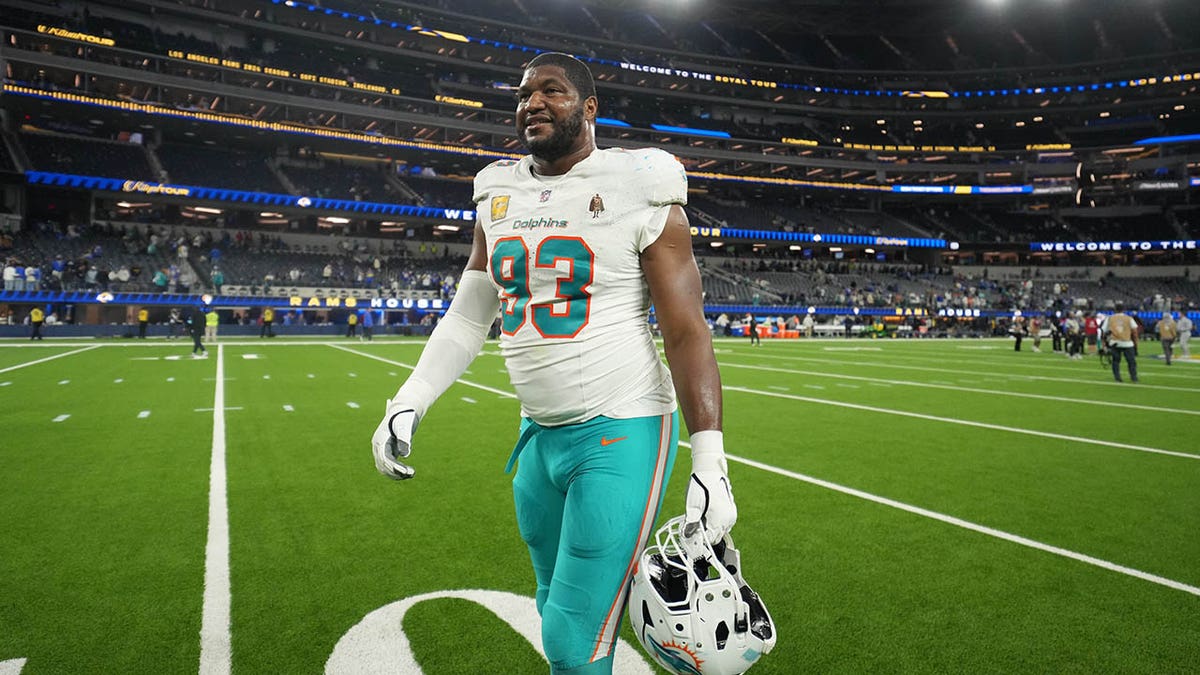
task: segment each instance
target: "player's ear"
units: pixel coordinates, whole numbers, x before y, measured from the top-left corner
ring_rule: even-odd
[[[598,101],[597,97],[593,95],[588,97],[583,103],[585,116],[585,120],[591,122],[595,123],[598,110]]]

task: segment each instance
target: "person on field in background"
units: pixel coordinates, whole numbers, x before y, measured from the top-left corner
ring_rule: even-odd
[[[207,351],[201,341],[205,331],[206,321],[205,313],[203,307],[197,306],[190,311],[186,320],[190,334],[193,340],[193,349],[192,354],[193,358],[202,358],[207,356]]]
[[[142,308],[137,311],[138,331],[138,339],[145,339],[147,330],[149,314],[148,310],[146,308]]]
[[[1190,349],[1189,344],[1193,328],[1193,321],[1188,317],[1186,310],[1180,312],[1180,316],[1177,325],[1178,338],[1181,351],[1182,358],[1186,359],[1190,359]]]
[[[477,356],[497,312],[502,316],[500,348],[522,408],[519,435],[508,464],[517,466],[513,492],[518,529],[527,546],[536,582],[536,608],[542,618],[542,647],[555,675],[608,675],[636,562],[651,532],[675,461],[680,410],[690,433],[692,468],[686,499],[686,534],[719,543],[738,517],[727,473],[722,431],[722,391],[711,335],[703,314],[702,287],[685,211],[688,178],[677,159],[660,149],[597,149],[594,136],[598,103],[588,66],[568,55],[544,52],[529,62],[517,89],[516,134],[531,152],[524,159],[496,161],[478,172],[474,184],[477,220],[470,256],[451,305],[427,342],[413,372],[389,402],[371,442],[378,471],[393,479],[412,478],[413,469],[404,464],[418,422]],[[647,318],[653,303],[668,364],[661,361]],[[481,663],[471,672],[492,672]]]
[[[34,307],[30,312],[29,319],[32,330],[30,340],[43,340],[42,332],[42,328],[45,321],[45,315],[43,310],[39,307]]]
[[[1170,312],[1165,310],[1160,319],[1156,324],[1155,329],[1158,335],[1166,364],[1168,366],[1172,364],[1173,350],[1174,344],[1178,336],[1178,330],[1177,325]]]
[[[1094,353],[1098,351],[1098,338],[1100,330],[1100,321],[1094,312],[1089,312],[1084,320],[1084,336],[1086,340],[1087,350],[1088,353]]]
[[[260,338],[272,338],[276,336],[273,330],[273,325],[275,317],[275,313],[274,309],[270,307],[266,307],[261,314],[262,327],[260,333]]]
[[[218,337],[219,319],[219,315],[215,308],[210,308],[205,317],[205,331],[204,342],[215,343]]]
[[[1112,352],[1112,367],[1114,379],[1118,382],[1122,381],[1120,370],[1120,364],[1122,357],[1127,361],[1130,380],[1135,383],[1139,381],[1136,360],[1138,335],[1137,326],[1133,319],[1123,311],[1123,304],[1118,302],[1115,307],[1116,311],[1113,315],[1106,317],[1099,328],[1102,335],[1106,341]]]
[[[351,311],[347,320],[347,331],[345,337],[350,338],[357,337],[358,317],[357,311]]]

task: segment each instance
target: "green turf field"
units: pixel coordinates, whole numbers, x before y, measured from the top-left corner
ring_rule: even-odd
[[[423,421],[414,443],[415,480],[396,484],[375,473],[368,442],[388,397],[417,360],[421,342],[292,340],[229,342],[206,359],[190,360],[188,342],[0,344],[0,673],[26,673],[260,673],[363,672],[363,663],[390,664],[387,671],[436,675],[548,672],[536,647],[526,640],[534,581],[512,511],[510,477],[503,473],[520,414],[493,343]],[[1154,343],[1142,345],[1141,384],[1117,385],[1094,357],[1074,362],[1050,353],[1013,352],[1009,341],[765,341],[761,348],[721,339],[716,343],[725,387],[726,444],[741,518],[734,532],[749,580],[773,612],[780,642],[752,673],[1185,673],[1200,669],[1200,363],[1163,364]],[[684,450],[667,495],[664,517],[681,512],[688,464]],[[621,636],[633,647],[617,673],[653,673],[627,625]]]

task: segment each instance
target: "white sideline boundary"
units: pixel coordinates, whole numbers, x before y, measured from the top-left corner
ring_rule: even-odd
[[[227,495],[224,372],[223,345],[218,345],[213,411],[213,432],[207,540],[205,552],[204,592],[200,638],[199,675],[228,675],[231,671],[231,628],[230,550]]]

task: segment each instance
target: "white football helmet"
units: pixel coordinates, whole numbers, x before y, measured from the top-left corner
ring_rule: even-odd
[[[729,534],[714,547],[701,536],[684,539],[683,531],[685,516],[679,516],[668,521],[655,535],[655,543],[647,547],[639,559],[630,591],[628,607],[630,622],[645,651],[666,670],[677,675],[738,675],[746,671],[775,645],[776,635],[771,617],[762,601],[742,578],[739,554]]]

